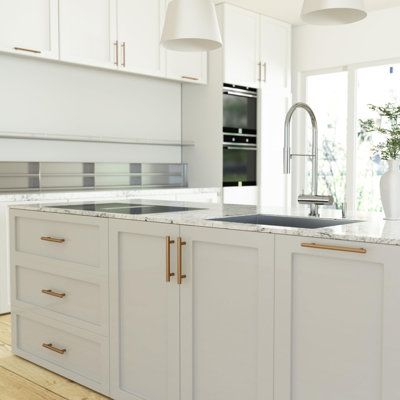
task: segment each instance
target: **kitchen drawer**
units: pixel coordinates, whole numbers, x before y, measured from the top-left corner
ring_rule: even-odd
[[[95,282],[88,282],[83,280],[66,277],[34,269],[19,265],[15,265],[15,297],[12,302],[19,307],[24,306],[38,312],[49,311],[58,317],[58,315],[66,317],[70,322],[75,323],[83,328],[88,328],[92,330],[105,332],[107,328],[107,301],[108,297],[106,283],[101,281]]]
[[[57,373],[84,385],[92,388],[107,395],[109,386],[108,373],[109,364],[107,339],[77,328],[71,327],[33,313],[13,310],[13,351],[18,355]]]
[[[107,220],[98,218],[79,216],[65,215],[52,213],[12,210],[11,214],[11,218],[15,218],[11,235],[12,240],[14,240],[14,251],[49,258],[62,261],[100,268],[107,264],[107,260],[105,258],[107,250]]]

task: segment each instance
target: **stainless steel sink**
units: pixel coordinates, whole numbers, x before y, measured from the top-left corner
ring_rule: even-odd
[[[312,217],[299,217],[275,215],[257,214],[252,215],[234,216],[229,217],[217,218],[211,219],[216,221],[231,222],[235,223],[264,225],[285,227],[289,227],[309,229],[315,229],[356,223],[362,221],[341,219],[328,219]]]

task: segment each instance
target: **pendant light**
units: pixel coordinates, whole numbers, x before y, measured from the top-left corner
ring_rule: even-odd
[[[172,50],[192,52],[193,51],[208,51],[213,50],[222,46],[222,41],[217,18],[215,7],[210,0],[172,0],[169,4],[167,10],[161,40],[161,44],[166,48]]]
[[[317,25],[337,25],[353,23],[364,19],[367,15],[365,9],[363,0],[304,0],[304,3],[302,13],[302,18],[304,22]]]

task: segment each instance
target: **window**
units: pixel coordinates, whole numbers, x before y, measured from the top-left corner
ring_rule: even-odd
[[[347,72],[336,72],[319,75],[312,75],[308,77],[306,83],[307,103],[311,106],[315,113],[317,118],[319,130],[319,165],[318,169],[319,175],[318,186],[319,184],[318,194],[327,195],[333,194],[336,208],[341,208],[345,200],[346,170],[346,149],[347,127]],[[306,163],[306,173],[305,192],[311,193],[311,163]],[[312,133],[310,123],[308,123],[307,136],[307,147],[311,148]]]
[[[348,203],[350,209],[355,209],[359,211],[382,211],[379,180],[382,175],[386,170],[386,164],[377,156],[373,154],[372,147],[381,141],[382,137],[378,134],[364,135],[360,133],[359,119],[376,118],[376,114],[368,108],[369,104],[384,105],[390,102],[400,104],[400,63],[360,67],[350,67],[345,70],[333,72],[323,72],[304,75],[305,101],[312,107],[316,115],[319,127],[319,194],[333,195],[335,203],[335,208],[340,208],[344,202]],[[298,189],[308,193],[311,192],[311,163],[303,163],[305,180]],[[311,125],[307,122],[305,145],[307,149],[311,149]]]
[[[384,105],[390,102],[400,104],[400,64],[395,65],[387,65],[365,68],[361,68],[356,71],[357,92],[356,101],[356,112],[357,120],[371,118],[376,119],[376,114],[368,108],[368,104],[380,105]],[[363,211],[382,211],[380,196],[380,178],[386,170],[386,165],[380,158],[372,153],[372,146],[379,143],[381,139],[381,135],[377,134],[367,135],[363,135],[357,132],[356,151],[356,209]],[[357,131],[359,131],[359,124],[357,124]]]

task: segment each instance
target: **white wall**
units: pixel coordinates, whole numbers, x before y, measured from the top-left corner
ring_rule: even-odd
[[[188,162],[188,179],[190,187],[222,187],[223,179],[223,92],[222,52],[222,48],[209,53],[208,58],[208,86],[184,84],[182,88],[182,125],[183,139],[186,141],[194,141],[196,146],[184,148],[183,153],[183,162]]]
[[[354,24],[338,26],[317,26],[307,25],[294,27],[292,47],[293,53],[292,64],[294,73],[337,67],[380,60],[400,58],[400,7],[383,10],[370,12],[366,19]]]
[[[103,70],[4,54],[0,54],[0,132],[9,132],[107,137],[138,139],[181,140],[181,87],[179,83]],[[59,161],[162,162],[181,162],[181,150],[179,146],[174,147],[66,142],[0,139],[0,160]]]

